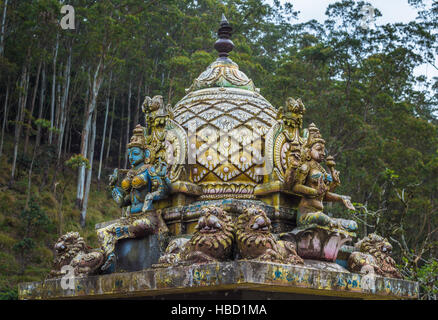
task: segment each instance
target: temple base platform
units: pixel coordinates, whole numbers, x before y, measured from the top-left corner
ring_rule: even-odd
[[[239,260],[238,261],[152,269],[147,269],[139,271],[75,278],[73,289],[63,289],[66,280],[58,279],[52,279],[40,282],[25,283],[19,284],[19,298],[23,300],[32,299],[198,299],[309,299],[418,299],[419,293],[418,283],[410,281],[389,278],[377,277],[370,279],[369,276],[351,273],[336,263],[306,260],[304,266],[290,265],[262,262]]]

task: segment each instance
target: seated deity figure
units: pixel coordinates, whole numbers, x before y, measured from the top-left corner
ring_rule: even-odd
[[[153,201],[161,199],[167,194],[169,182],[166,176],[167,166],[161,157],[155,160],[155,156],[151,150],[146,144],[146,140],[143,129],[139,124],[134,130],[134,134],[128,146],[128,158],[131,168],[127,173],[120,186],[116,186],[118,178],[118,169],[116,169],[110,179],[110,185],[113,187],[112,194],[114,201],[121,207],[125,207],[129,206],[128,215],[144,212],[151,210]],[[155,167],[154,162],[158,163],[158,167]]]
[[[301,157],[301,164],[294,172],[293,179],[289,176],[288,182],[291,186],[294,193],[302,196],[298,206],[297,223],[297,228],[303,228],[310,227],[314,225],[332,230],[336,229],[342,232],[353,233],[358,229],[356,221],[329,217],[323,213],[323,201],[334,202],[343,202],[348,209],[355,210],[354,206],[352,205],[348,196],[336,194],[332,192],[340,183],[339,176],[339,172],[334,169],[335,164],[332,157],[328,157],[326,163],[330,170],[328,173],[321,163],[325,162],[325,142],[322,138],[318,128],[312,123],[309,127],[309,133],[307,141],[303,147],[303,151]]]
[[[116,168],[111,176],[109,185],[112,189],[112,197],[119,207],[126,208],[125,216],[116,223],[101,229],[97,231],[99,240],[106,257],[106,261],[102,268],[104,270],[114,267],[115,257],[114,251],[117,241],[128,238],[139,238],[154,233],[167,231],[167,227],[163,219],[159,210],[154,210],[153,202],[168,197],[170,182],[166,175],[167,171],[166,163],[160,158],[156,159],[153,149],[148,148],[147,141],[143,127],[137,125],[128,145],[128,158],[131,168],[127,171],[125,176],[121,181],[120,185],[117,185],[119,180],[118,175],[123,171]]]

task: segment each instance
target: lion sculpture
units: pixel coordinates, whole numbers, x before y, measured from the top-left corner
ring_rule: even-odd
[[[178,238],[171,241],[167,247],[163,256],[159,259],[158,264],[154,267],[160,267],[179,264],[202,263],[230,260],[233,254],[233,245],[235,236],[235,232],[232,219],[222,208],[211,206],[202,209],[200,218],[196,227],[196,231],[190,239]]]
[[[238,217],[237,224],[237,246],[242,259],[254,260],[288,264],[304,264],[303,260],[297,255],[295,244],[289,241],[276,240],[271,232],[271,222],[264,211],[256,206],[245,208],[243,213]]]
[[[90,251],[85,242],[78,232],[70,232],[65,234],[59,238],[54,246],[55,251],[56,251],[52,270],[49,275],[49,278],[56,278],[65,275],[65,272],[61,271],[63,267],[68,265],[73,268],[75,276],[83,276],[92,274],[97,272],[99,268],[103,263],[104,259],[104,255],[102,251]]]
[[[392,250],[392,246],[387,239],[375,234],[370,234],[355,244],[354,249],[348,260],[348,269],[352,272],[359,272],[366,273],[368,266],[374,268],[374,273],[384,277],[397,278],[402,278],[394,260],[390,255]]]

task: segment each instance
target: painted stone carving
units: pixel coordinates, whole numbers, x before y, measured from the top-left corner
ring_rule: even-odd
[[[55,278],[64,276],[65,272],[60,270],[65,266],[70,266],[73,268],[75,276],[82,276],[91,275],[97,273],[104,261],[104,253],[98,249],[93,251],[88,248],[84,240],[78,232],[69,232],[59,238],[54,246],[56,252],[53,264],[53,268],[49,274],[49,278]]]
[[[238,217],[237,224],[237,247],[241,258],[251,260],[263,261],[290,264],[303,264],[303,260],[296,254],[295,242],[276,240],[274,236],[271,232],[271,222],[263,210],[255,206],[252,206],[245,209],[243,214]]]
[[[128,147],[128,157],[131,169],[127,170],[125,177],[121,182],[120,186],[116,185],[119,179],[118,175],[121,170],[115,169],[114,173],[110,177],[110,185],[112,188],[112,195],[115,202],[121,207],[128,207],[128,215],[141,213],[153,209],[153,201],[159,200],[164,198],[168,195],[169,183],[167,176],[166,178],[167,167],[166,163],[161,158],[156,158],[156,147],[150,147],[146,142],[146,138],[144,134],[144,128],[137,124]]]
[[[154,267],[160,267],[178,264],[204,263],[220,261],[224,261],[232,259],[234,240],[235,242],[235,231],[232,219],[222,208],[211,206],[202,209],[200,218],[196,227],[196,231],[193,235],[190,240],[178,238],[171,241],[166,249],[165,254],[160,258],[158,264]]]
[[[139,238],[158,233],[167,233],[168,229],[161,215],[161,210],[153,210],[145,213],[121,218],[118,222],[97,230],[98,239],[105,254],[106,260],[101,269],[106,272],[113,272],[115,268],[116,258],[114,253],[117,242],[123,239],[129,239]]]
[[[128,145],[128,157],[131,167],[126,173],[119,186],[118,184],[120,170],[116,169],[110,177],[110,184],[114,201],[121,207],[126,207],[126,217],[111,225],[97,231],[99,240],[105,253],[106,261],[101,270],[113,270],[115,266],[115,256],[114,252],[117,241],[122,239],[143,237],[161,230],[167,231],[167,227],[161,216],[161,211],[157,210],[153,211],[153,203],[168,196],[171,182],[167,176],[167,169],[165,149],[163,142],[165,137],[165,131],[162,127],[168,113],[159,108],[162,104],[160,99],[154,99],[158,101],[150,104],[158,108],[148,123],[152,128],[148,136],[147,129],[137,125]]]
[[[392,246],[387,239],[375,234],[369,234],[369,235],[356,243],[354,247],[355,248],[348,260],[348,268],[351,272],[364,273],[369,272],[372,267],[375,274],[386,277],[397,278],[402,278],[394,260],[390,255],[392,251]]]
[[[219,53],[219,58],[214,62],[195,80],[190,88],[185,90],[188,92],[210,87],[236,87],[246,89],[246,90],[257,91],[251,79],[248,78],[243,72],[239,71],[239,66],[228,58],[229,52],[233,50],[234,45],[231,39],[230,41],[232,29],[224,15],[223,14],[218,33],[219,38],[215,44],[215,48]]]
[[[214,47],[219,51],[219,57],[196,79],[187,91],[187,95],[178,102],[173,109],[174,121],[188,132],[188,174],[190,182],[198,184],[203,193],[198,197],[203,200],[225,199],[226,198],[255,199],[254,188],[264,180],[261,172],[265,150],[264,138],[269,129],[276,123],[277,110],[264,98],[259,94],[253,83],[228,56],[234,45],[230,39],[232,30],[225,18],[218,32],[219,38]]]
[[[313,123],[309,127],[309,135],[302,154],[302,163],[298,169],[296,175],[295,182],[292,182],[292,191],[301,196],[301,200],[298,207],[297,226],[304,227],[314,225],[325,228],[332,229],[336,229],[340,232],[348,234],[357,230],[357,226],[356,222],[349,220],[332,218],[323,213],[323,201],[338,202],[342,202],[348,209],[355,210],[352,205],[348,196],[339,195],[332,192],[340,183],[339,178],[339,173],[334,168],[334,161],[330,161],[330,173],[326,171],[322,164],[325,159],[325,142],[322,138],[318,129]]]

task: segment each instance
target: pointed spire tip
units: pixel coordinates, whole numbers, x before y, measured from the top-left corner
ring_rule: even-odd
[[[221,24],[224,23],[228,23],[228,21],[224,14],[225,13],[222,13]]]

